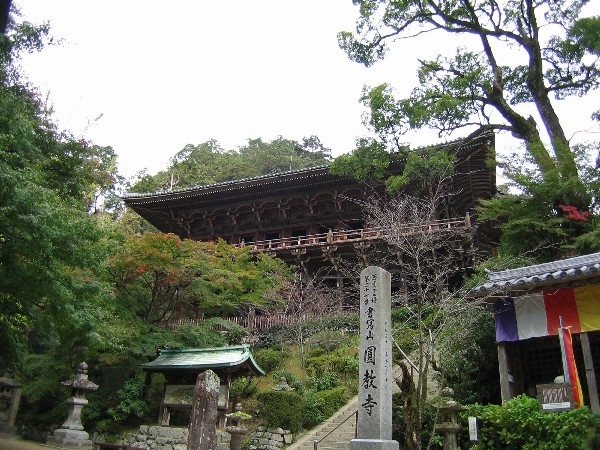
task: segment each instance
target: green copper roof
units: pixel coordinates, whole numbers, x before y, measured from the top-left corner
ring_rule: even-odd
[[[163,349],[159,351],[159,356],[153,361],[140,365],[144,370],[158,372],[164,371],[185,370],[202,370],[225,368],[238,368],[248,370],[256,375],[264,375],[265,373],[258,365],[253,358],[248,345],[240,345],[227,347],[196,349],[181,349],[177,350]]]

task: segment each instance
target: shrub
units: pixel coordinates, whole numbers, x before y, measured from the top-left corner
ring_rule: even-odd
[[[473,405],[461,416],[466,421],[466,416],[474,416],[478,418],[480,423],[478,434],[479,440],[470,448],[479,450],[488,449],[496,449],[517,448],[525,450],[569,450],[588,449],[595,434],[595,430],[600,426],[600,417],[596,416],[587,408],[583,407],[567,411],[552,413],[540,413],[537,399],[522,395],[514,398],[502,405]]]
[[[341,386],[335,388],[317,392],[313,391],[309,391],[306,395],[305,399],[304,420],[304,427],[311,428],[320,423],[331,416],[347,403],[349,398],[346,387]]]
[[[257,378],[251,377],[239,377],[234,379],[231,385],[230,395],[233,397],[238,397],[238,399],[246,399],[254,395],[257,391],[259,382]]]
[[[313,395],[322,403],[322,413],[324,418],[327,418],[331,416],[336,412],[343,406],[345,405],[348,400],[347,392],[345,387],[341,386],[318,392]]]
[[[323,413],[324,405],[322,400],[316,396],[314,392],[311,392],[306,395],[305,400],[305,406],[303,415],[304,417],[303,424],[305,428],[310,429],[322,422],[325,418]]]
[[[287,391],[267,391],[257,395],[259,412],[258,417],[264,421],[267,426],[272,427],[280,427],[289,430],[294,433],[300,430],[303,422],[304,400],[298,393]]]
[[[359,360],[357,356],[344,356],[334,361],[334,369],[340,373],[346,375],[355,375],[359,373]]]
[[[254,351],[254,355],[257,362],[259,366],[267,372],[270,372],[277,368],[283,361],[284,357],[282,351],[275,350],[271,348],[261,348]]]
[[[127,380],[122,387],[117,393],[120,402],[115,406],[108,409],[108,414],[116,421],[120,421],[122,422],[133,416],[140,418],[147,412],[148,406],[143,397],[143,392],[144,384],[135,380]]]
[[[328,372],[320,376],[315,376],[307,378],[307,384],[308,388],[314,391],[323,391],[331,389],[335,387],[338,382],[338,378],[336,372]]]

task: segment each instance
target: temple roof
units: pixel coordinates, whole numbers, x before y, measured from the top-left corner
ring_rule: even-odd
[[[182,189],[170,191],[162,191],[154,193],[126,193],[123,198],[126,203],[131,206],[138,205],[167,203],[171,206],[189,203],[190,200],[201,201],[222,200],[237,197],[240,191],[245,193],[255,187],[257,192],[263,193],[266,187],[271,194],[274,189],[279,191],[279,185],[283,184],[288,188],[298,187],[306,189],[308,180],[312,183],[330,183],[341,179],[350,180],[350,178],[331,175],[327,164],[319,166],[240,179],[220,182],[207,185],[195,185]]]
[[[221,182],[205,185],[193,185],[185,188],[174,190],[166,190],[153,193],[127,193],[122,197],[129,206],[137,205],[167,202],[171,203],[176,199],[202,198],[211,194],[221,193],[221,199],[223,193],[236,191],[242,189],[246,190],[253,185],[262,186],[285,182],[288,186],[295,181],[299,182],[301,187],[306,189],[307,178],[312,182],[329,182],[342,179],[348,181],[355,181],[348,177],[332,175],[328,164],[318,166],[287,171]],[[460,139],[418,148],[413,151],[423,151],[430,148],[439,148],[446,147],[453,148],[459,155],[468,153],[473,147],[477,147],[481,141],[493,138],[493,133],[485,132],[479,134],[475,134],[466,139]]]
[[[574,282],[584,279],[598,277],[600,276],[600,252],[587,255],[541,264],[495,272],[489,272],[487,281],[472,290],[471,295],[478,296],[500,292],[531,289],[552,284]]]
[[[159,351],[159,356],[153,361],[140,365],[144,370],[153,372],[182,371],[202,371],[210,369],[233,369],[246,370],[255,375],[265,375],[264,371],[256,362],[252,356],[249,345],[234,346],[215,348],[191,349],[163,349]]]

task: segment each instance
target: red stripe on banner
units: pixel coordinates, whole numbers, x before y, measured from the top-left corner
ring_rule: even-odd
[[[548,335],[556,335],[560,327],[559,316],[563,317],[563,326],[568,327],[572,333],[581,333],[581,325],[573,288],[547,291],[544,291],[544,303],[545,307],[548,331]]]
[[[573,393],[573,398],[579,407],[583,405],[583,398],[581,386],[577,370],[574,356],[572,340],[572,336],[569,329],[564,329],[565,358],[566,358],[570,381],[572,387]]]

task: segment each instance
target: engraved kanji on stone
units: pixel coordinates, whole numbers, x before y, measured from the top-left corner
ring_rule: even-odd
[[[373,318],[374,311],[375,311],[373,307],[368,307],[367,310],[367,317],[369,318]]]
[[[372,370],[366,370],[364,376],[363,374],[362,383],[363,387],[366,389],[372,388],[377,389],[377,387],[374,383],[374,382],[377,377],[374,373],[375,372],[371,369]]]
[[[365,363],[375,365],[376,363],[376,346],[370,346],[365,349],[364,354],[364,358],[363,360]]]
[[[366,411],[369,416],[371,416],[373,408],[377,405],[377,403],[374,399],[371,394],[368,394],[368,395],[365,402],[360,405],[366,410]]]

